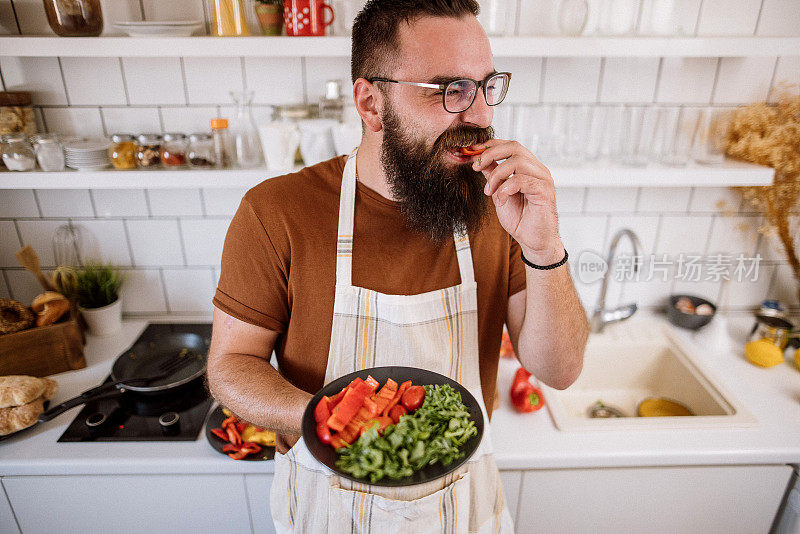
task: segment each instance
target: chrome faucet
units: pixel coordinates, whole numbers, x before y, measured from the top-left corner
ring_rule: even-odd
[[[637,305],[633,303],[621,306],[610,310],[605,308],[606,304],[605,302],[609,281],[613,266],[613,262],[618,245],[622,237],[627,236],[630,240],[633,247],[633,269],[636,273],[639,268],[639,258],[642,247],[638,237],[633,231],[627,228],[622,228],[614,236],[611,242],[606,262],[607,268],[603,278],[600,292],[597,304],[594,309],[591,321],[591,331],[597,333],[602,332],[605,326],[610,323],[620,321],[631,317],[637,310]]]

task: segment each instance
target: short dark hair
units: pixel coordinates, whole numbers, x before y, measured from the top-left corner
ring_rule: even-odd
[[[480,7],[476,0],[369,0],[355,18],[352,33],[351,77],[353,82],[362,77],[386,76],[390,74],[384,70],[389,60],[396,52],[398,47],[398,29],[400,22],[410,23],[421,15],[459,18],[470,14],[477,17]]]

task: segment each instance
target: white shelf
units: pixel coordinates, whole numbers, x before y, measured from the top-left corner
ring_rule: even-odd
[[[48,172],[0,172],[0,189],[150,189],[173,188],[249,188],[269,178],[290,172],[270,171],[263,169],[234,170],[222,170],[78,171]],[[771,168],[730,160],[726,160],[722,165],[706,166],[694,164],[681,168],[657,166],[637,167],[613,166],[609,167],[589,166],[577,168],[549,167],[558,187],[689,187],[758,186],[771,185],[774,173]]]
[[[169,37],[165,38],[93,37],[18,36],[14,37],[0,37],[0,56],[58,57],[330,57],[345,57],[350,55],[350,37]],[[499,37],[491,38],[493,52],[496,57],[741,57],[766,56],[800,56],[800,38],[742,37],[638,37]]]

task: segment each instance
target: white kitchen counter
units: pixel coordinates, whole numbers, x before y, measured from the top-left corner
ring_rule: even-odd
[[[517,365],[516,360],[501,360],[499,374],[502,404],[494,413],[491,425],[497,461],[501,469],[576,468],[640,466],[800,463],[800,373],[792,362],[769,369],[760,369],[747,362],[742,355],[744,339],[753,321],[749,314],[734,314],[725,318],[733,334],[722,342],[713,334],[721,331],[711,327],[723,317],[718,317],[703,331],[696,334],[682,334],[693,341],[715,379],[745,405],[758,421],[758,426],[742,429],[562,432],[555,427],[547,409],[531,414],[516,414],[511,408],[507,392]],[[203,434],[194,442],[144,442],[60,443],[56,441],[81,408],[75,408],[58,417],[0,443],[0,475],[153,474],[272,473],[272,461],[258,462],[234,461],[212,449]],[[116,357],[132,343],[148,323],[144,320],[127,320],[120,335],[109,338],[89,338],[86,346],[87,368],[53,376],[61,385],[53,402],[58,403],[102,382]],[[642,315],[626,322],[626,327],[635,328],[649,317]],[[196,316],[186,321],[197,322]]]

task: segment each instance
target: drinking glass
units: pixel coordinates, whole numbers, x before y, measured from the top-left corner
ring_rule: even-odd
[[[652,159],[668,166],[685,166],[690,159],[693,136],[697,122],[698,111],[688,108],[683,108],[676,106],[665,106],[658,109],[658,114],[654,136]]]
[[[636,105],[630,106],[625,109],[623,129],[622,163],[625,165],[638,167],[647,165],[649,158],[653,127],[651,115],[647,106]]]
[[[698,123],[693,144],[693,158],[699,163],[715,165],[722,163],[725,156],[724,152],[730,120],[731,111],[727,108],[719,108],[707,107],[702,110],[698,118]]]
[[[563,138],[562,163],[567,166],[579,166],[583,163],[585,155],[585,148],[587,137],[587,129],[589,124],[590,110],[589,105],[571,105],[566,107],[566,117],[565,124],[566,128]]]

